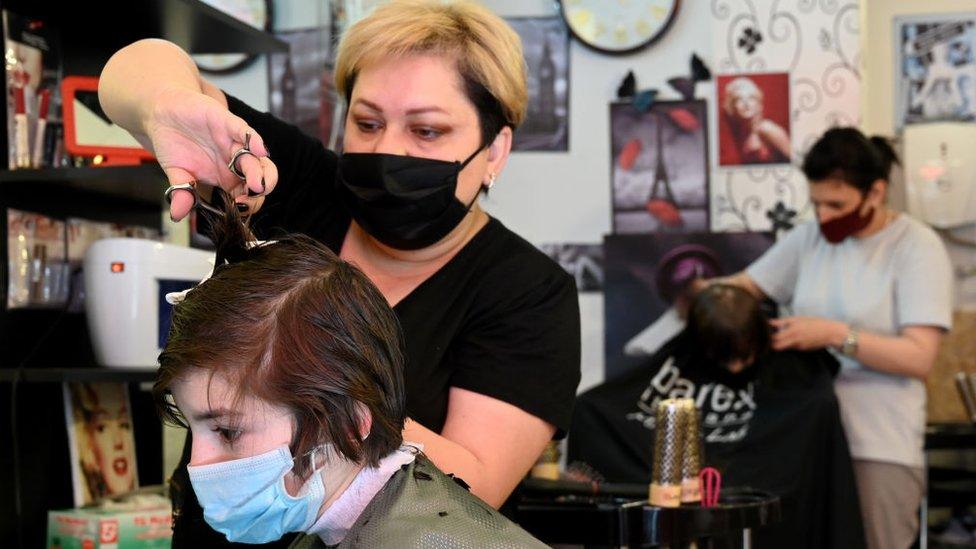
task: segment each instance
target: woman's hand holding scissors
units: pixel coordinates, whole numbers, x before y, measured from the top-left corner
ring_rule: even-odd
[[[142,143],[153,151],[171,186],[182,186],[170,192],[170,214],[174,222],[184,218],[197,203],[196,188],[191,192],[180,192],[188,184],[196,186],[200,183],[219,187],[233,197],[242,213],[250,215],[260,208],[267,193],[272,191],[277,181],[278,174],[260,135],[213,97],[187,89],[178,88],[161,91],[144,125],[147,130],[148,143]]]

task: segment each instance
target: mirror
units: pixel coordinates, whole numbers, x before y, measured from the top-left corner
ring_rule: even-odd
[[[68,153],[76,156],[91,157],[103,156],[103,161],[99,165],[133,165],[145,160],[154,160],[154,156],[140,145],[127,131],[111,122],[101,108],[98,98],[98,77],[69,76],[64,78],[61,85],[63,108],[65,148]]]

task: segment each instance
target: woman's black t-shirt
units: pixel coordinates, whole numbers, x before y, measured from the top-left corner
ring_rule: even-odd
[[[411,418],[438,433],[444,425],[450,387],[462,388],[510,403],[556,426],[561,434],[568,428],[580,374],[580,332],[577,294],[573,278],[533,246],[493,219],[453,258],[394,307],[404,332],[406,358],[405,375],[408,414]],[[336,155],[315,139],[268,114],[257,111],[228,95],[229,110],[243,119],[261,135],[279,172],[278,184],[252,222],[259,237],[270,238],[279,231],[303,233],[320,240],[338,254],[352,218],[335,195]]]

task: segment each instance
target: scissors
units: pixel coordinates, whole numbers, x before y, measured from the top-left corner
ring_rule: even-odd
[[[187,191],[193,196],[193,204],[191,209],[200,208],[217,215],[221,216],[225,213],[201,198],[196,188],[196,182],[181,184],[168,187],[164,192],[164,196],[168,204],[171,204],[173,193],[177,191]]]
[[[173,193],[177,191],[187,191],[193,196],[193,204],[191,209],[201,208],[217,215],[224,215],[224,212],[201,198],[196,188],[196,182],[188,183],[170,186],[163,194],[168,204],[171,204]],[[237,167],[237,162],[242,155],[250,155],[254,156],[249,147],[250,137],[250,133],[245,133],[244,145],[234,153],[227,167],[233,174],[243,181],[247,181],[244,173]],[[248,189],[248,196],[256,196],[261,193],[254,193]]]

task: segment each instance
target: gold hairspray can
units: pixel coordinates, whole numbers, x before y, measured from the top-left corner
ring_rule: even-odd
[[[685,429],[683,423],[686,413],[680,399],[667,399],[660,402],[656,410],[655,439],[652,474],[649,496],[651,505],[662,507],[678,507],[681,503],[682,468],[682,455],[684,448],[684,437]]]
[[[681,503],[696,503],[701,501],[701,483],[699,477],[703,459],[703,448],[700,424],[700,414],[692,399],[683,399],[683,408],[685,416],[683,420],[684,430],[681,474],[682,472]]]

